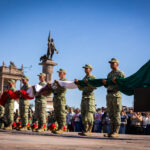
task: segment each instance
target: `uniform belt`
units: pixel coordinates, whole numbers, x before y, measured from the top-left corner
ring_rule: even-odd
[[[62,94],[54,93],[54,96],[65,96],[65,94]]]
[[[94,94],[92,90],[91,92],[83,92],[83,95],[89,95]]]
[[[116,93],[118,91],[112,90],[107,90],[107,93]]]

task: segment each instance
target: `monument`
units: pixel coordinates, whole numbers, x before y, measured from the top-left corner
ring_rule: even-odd
[[[54,42],[55,41],[51,38],[50,33],[49,31],[48,41],[48,45],[47,54],[44,55],[40,57],[41,64],[40,62],[39,65],[42,65],[42,72],[46,74],[46,82],[51,83],[52,79],[53,69],[53,67],[57,65],[53,60],[52,60],[55,50],[58,55],[58,51],[55,47]],[[47,99],[47,109],[49,110],[53,110],[53,100],[52,96],[48,96]]]
[[[7,87],[7,81],[10,79],[12,79],[16,81],[16,83],[19,79],[20,83],[20,87],[22,86],[22,82],[21,79],[24,74],[23,71],[23,65],[22,67],[18,69],[14,63],[15,62],[10,61],[10,65],[7,67],[3,61],[3,63],[1,67],[0,68],[0,96]]]

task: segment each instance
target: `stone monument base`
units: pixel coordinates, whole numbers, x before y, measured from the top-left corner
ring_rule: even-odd
[[[46,82],[51,83],[52,81],[52,79],[53,67],[57,65],[53,60],[48,59],[46,60],[41,62],[39,65],[42,65],[42,72],[46,74]],[[53,110],[53,100],[52,96],[48,96],[47,99],[47,110],[49,111]]]

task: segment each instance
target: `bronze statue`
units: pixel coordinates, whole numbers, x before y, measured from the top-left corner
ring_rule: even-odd
[[[50,33],[49,31],[48,44],[47,54],[40,57],[40,61],[45,61],[49,59],[52,60],[52,58],[54,54],[55,50],[58,55],[58,50],[56,48],[54,44],[54,39],[52,38],[50,38]]]

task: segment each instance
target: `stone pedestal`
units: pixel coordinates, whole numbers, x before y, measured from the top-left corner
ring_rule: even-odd
[[[38,65],[42,65],[42,72],[46,74],[46,82],[50,82],[49,83],[52,81],[53,67],[57,65],[53,60],[47,59],[49,60],[44,61]],[[53,100],[52,96],[48,96],[47,99],[47,109],[49,110],[53,110]]]

